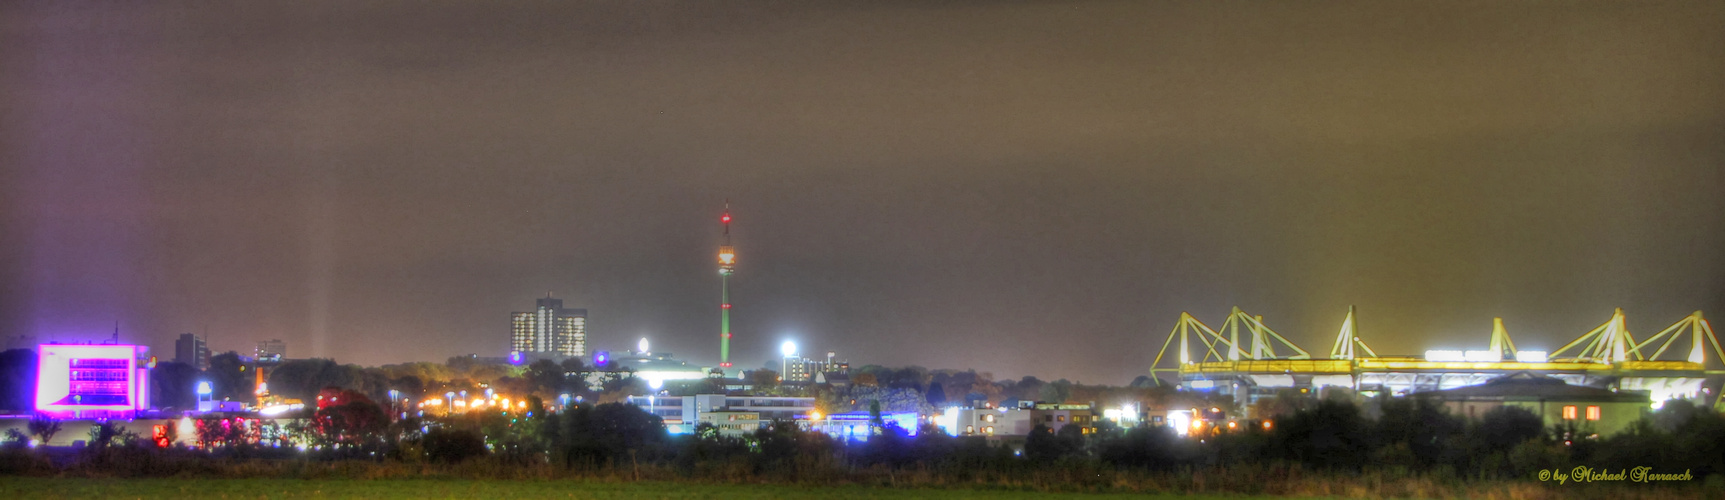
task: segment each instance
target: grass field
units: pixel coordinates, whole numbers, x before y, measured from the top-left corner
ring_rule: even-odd
[[[1098,500],[1159,498],[1153,495],[1101,494],[1056,494],[991,490],[900,489],[859,486],[716,485],[658,482],[626,483],[579,481],[446,480],[440,479],[402,480],[199,479],[72,479],[0,477],[0,498],[10,499],[175,498],[221,498],[225,499],[290,498],[403,498],[407,499],[490,498],[666,499],[785,500],[907,499],[920,498],[1009,500],[1022,499],[1075,498]]]

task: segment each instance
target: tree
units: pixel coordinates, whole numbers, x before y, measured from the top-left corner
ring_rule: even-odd
[[[37,353],[29,349],[12,349],[0,353],[0,380],[6,381],[0,384],[0,409],[21,412],[33,410],[37,375]]]
[[[565,411],[561,417],[560,442],[554,446],[566,464],[602,465],[607,463],[616,464],[641,458],[650,458],[654,451],[665,442],[666,434],[662,419],[635,406],[619,403],[607,403],[594,406],[583,406]],[[648,457],[637,456],[644,452]]]
[[[1042,423],[1038,423],[1032,429],[1026,440],[1024,448],[1024,455],[1032,461],[1044,462],[1057,460],[1064,457],[1076,454],[1082,450],[1082,427],[1074,425],[1065,426],[1058,434]]]
[[[1366,423],[1356,407],[1349,403],[1330,401],[1322,401],[1311,411],[1300,412],[1280,420],[1276,426],[1274,440],[1278,449],[1285,458],[1320,467],[1357,468],[1363,465],[1368,458],[1369,443],[1366,431]]]
[[[1313,408],[1318,403],[1317,399],[1308,394],[1302,394],[1299,389],[1284,388],[1277,391],[1276,397],[1261,399],[1252,405],[1253,415],[1259,418],[1277,418]]]
[[[945,395],[945,391],[942,384],[936,383],[930,383],[926,396],[926,400],[931,406],[938,407],[945,405],[947,399]]]
[[[400,392],[407,397],[411,399],[417,399],[426,395],[426,384],[422,379],[414,375],[408,375],[392,379],[389,384],[391,388]]]
[[[769,391],[779,385],[779,374],[773,370],[763,369],[759,369],[748,372],[747,379],[756,391]]]
[[[356,391],[330,387],[320,393],[314,420],[316,433],[323,441],[330,443],[359,444],[371,441],[389,422],[388,416],[382,408],[365,395]]]
[[[1429,467],[1455,459],[1455,452],[1449,447],[1450,441],[1461,435],[1465,429],[1465,422],[1460,418],[1449,414],[1441,404],[1427,397],[1390,398],[1385,396],[1378,401],[1382,413],[1375,426],[1378,445],[1392,449],[1401,448],[1415,462],[1409,465]]]
[[[228,352],[211,357],[210,368],[204,373],[212,384],[213,396],[216,400],[251,402],[255,399],[255,372],[236,352]]]
[[[1063,403],[1070,399],[1072,392],[1072,383],[1064,379],[1042,385],[1036,396],[1038,400],[1047,402],[1058,403]]]
[[[542,395],[554,397],[565,390],[567,370],[561,365],[549,359],[542,359],[530,364],[526,371],[525,377],[529,384],[532,391]],[[579,360],[571,358],[579,364]]]
[[[1488,411],[1482,416],[1478,426],[1482,439],[1481,443],[1486,449],[1496,452],[1505,452],[1524,442],[1544,436],[1544,421],[1537,415],[1525,408],[1514,406],[1499,406]]]
[[[910,366],[891,371],[890,381],[887,385],[892,388],[899,389],[914,389],[920,391],[924,389],[924,381],[926,369],[915,366]]]
[[[889,413],[915,412],[921,414],[933,414],[935,409],[920,392],[914,389],[896,389],[862,386],[852,386],[837,396],[845,403],[843,411],[860,411],[866,409],[871,401],[880,401],[883,411]]]
[[[1190,452],[1191,441],[1179,438],[1172,429],[1166,426],[1141,426],[1124,431],[1124,435],[1116,439],[1106,439],[1099,443],[1099,455],[1103,461],[1111,464],[1144,467],[1156,470],[1165,470],[1174,468],[1183,461],[1183,455]]]
[[[427,458],[433,462],[446,463],[458,463],[468,459],[485,455],[487,451],[483,438],[473,431],[437,428],[426,433],[422,439],[422,445]]]
[[[199,378],[199,372],[191,365],[175,362],[160,362],[155,369],[150,371],[152,388],[151,398],[156,406],[165,409],[179,409],[184,410],[194,408],[196,403],[196,384]]]
[[[60,421],[39,413],[32,416],[31,420],[27,424],[28,433],[35,438],[41,443],[45,444],[51,441],[52,437],[60,431],[62,427]]]

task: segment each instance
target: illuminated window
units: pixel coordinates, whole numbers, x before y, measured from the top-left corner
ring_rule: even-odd
[[[994,426],[989,426],[984,428],[984,432],[989,435],[990,435],[994,434],[995,430]]]
[[[992,423],[996,421],[996,416],[991,414],[987,415],[983,415],[983,421]]]
[[[1066,418],[1064,415],[1062,415],[1056,417],[1056,421],[1059,422],[1065,422]]]
[[[975,432],[975,429],[973,425],[967,425],[965,429],[965,433],[967,434],[971,434]]]
[[[1574,420],[1578,418],[1577,407],[1575,406],[1564,406],[1562,411],[1563,419],[1566,420]]]
[[[1595,421],[1600,420],[1601,416],[1601,411],[1599,406],[1588,406],[1586,410],[1586,419],[1591,421]]]

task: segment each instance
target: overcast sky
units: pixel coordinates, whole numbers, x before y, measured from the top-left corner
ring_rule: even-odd
[[[1359,306],[1361,334],[1381,354],[1484,347],[1499,316],[1522,348],[1556,348],[1625,308],[1634,333],[1649,335],[1695,310],[1725,315],[1725,2],[1586,2],[299,2],[275,3],[3,2],[0,24],[0,334],[67,341],[104,338],[118,321],[123,338],[171,354],[173,335],[207,330],[216,349],[249,352],[257,339],[285,339],[290,355],[371,364],[506,353],[509,315],[549,292],[590,311],[589,350],[627,350],[640,337],[700,365],[718,361],[717,214],[728,197],[735,217],[734,362],[759,367],[787,339],[861,363],[955,368],[1119,384],[1143,374],[1182,310],[1216,326],[1235,304],[1320,356],[1326,354],[1349,304]]]

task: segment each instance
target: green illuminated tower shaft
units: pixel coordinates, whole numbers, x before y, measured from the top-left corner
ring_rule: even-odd
[[[733,365],[728,361],[729,343],[731,336],[729,321],[729,314],[731,307],[728,297],[728,277],[734,272],[735,254],[730,242],[729,233],[729,225],[731,218],[728,212],[728,199],[721,220],[723,227],[723,238],[718,255],[719,271],[721,278],[721,368],[728,368]]]
[[[721,311],[721,361],[720,366],[727,368],[732,365],[728,361],[729,341],[731,336],[729,322],[729,315],[730,305],[728,301],[728,273],[721,273],[721,296],[722,300]]]

